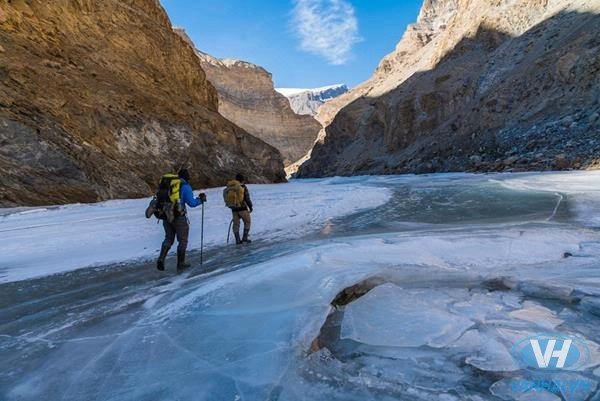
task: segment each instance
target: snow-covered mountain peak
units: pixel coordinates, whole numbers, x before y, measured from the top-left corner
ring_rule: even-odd
[[[285,96],[291,96],[306,92],[308,92],[314,95],[319,95],[325,93],[335,92],[342,91],[342,93],[348,91],[347,85],[343,84],[334,84],[316,88],[276,88],[276,92],[277,91]]]
[[[298,114],[305,114],[316,115],[319,108],[322,104],[348,91],[348,87],[344,84],[335,84],[316,88],[276,88],[276,91],[287,97],[293,110]]]

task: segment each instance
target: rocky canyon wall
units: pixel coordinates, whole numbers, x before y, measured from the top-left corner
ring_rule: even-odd
[[[311,149],[313,145],[321,126],[312,116],[296,114],[291,108],[288,100],[282,95],[275,91],[271,74],[263,68],[248,62],[232,59],[219,59],[196,49],[196,52],[209,82],[216,88],[218,96],[218,109],[221,114],[255,136],[263,140],[278,149],[282,155],[286,166],[301,158]],[[176,28],[176,32],[194,48],[194,44],[183,30]]]
[[[360,86],[324,105],[318,118],[327,125],[326,134],[313,150],[311,158],[300,167],[299,176],[310,177],[316,176],[416,172],[533,170],[598,167],[600,144],[600,2],[590,0],[523,0],[505,1],[483,0],[426,0],[416,23],[408,28],[394,52],[384,58],[371,78]]]
[[[218,186],[238,171],[244,171],[254,182],[276,182],[284,180],[283,162],[279,153],[275,148],[252,136],[219,114],[217,92],[209,82],[193,49],[173,32],[167,15],[156,0],[110,0],[104,1],[70,0],[58,1],[0,1],[0,167],[2,174],[0,185],[0,206],[100,201],[104,199],[148,196],[152,193],[160,175],[183,163],[191,168],[193,183],[197,186]]]

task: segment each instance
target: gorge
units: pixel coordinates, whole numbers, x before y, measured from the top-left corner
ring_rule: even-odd
[[[317,117],[327,128],[313,150],[311,158],[300,167],[298,177],[371,174],[416,173],[459,171],[501,171],[587,169],[599,166],[600,105],[598,95],[600,91],[600,40],[600,5],[597,1],[579,0],[521,0],[506,2],[483,0],[425,0],[417,23],[409,27],[394,51],[382,60],[372,77],[358,87],[322,106]]]
[[[254,64],[242,60],[228,59],[221,60],[197,49],[195,45],[182,28],[175,28],[175,32],[195,49],[208,80],[217,89],[219,113],[254,136],[261,139],[276,148],[281,152],[286,166],[296,161],[305,155],[312,147],[322,126],[313,117],[296,114],[290,107],[288,100],[274,89],[272,75],[263,68]]]
[[[26,1],[3,2],[0,9],[0,165],[3,175],[0,186],[0,206],[10,206],[78,202],[92,202],[106,199],[151,196],[161,174],[185,164],[190,168],[193,183],[204,186],[219,186],[238,171],[245,171],[252,182],[280,182],[285,180],[282,157],[276,149],[242,129],[219,114],[217,92],[209,82],[193,49],[173,31],[167,14],[156,0],[130,0],[126,1],[89,2],[73,1],[66,2]]]

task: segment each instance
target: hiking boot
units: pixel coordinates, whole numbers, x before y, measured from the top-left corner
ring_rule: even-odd
[[[239,232],[234,232],[234,235],[236,242],[237,245],[242,244],[242,239],[241,241]]]
[[[243,237],[241,241],[243,243],[251,243],[252,241],[248,238],[249,230],[244,230]]]
[[[163,245],[158,259],[157,262],[156,266],[159,271],[164,271],[165,269],[165,260],[167,255],[170,248],[164,245]]]
[[[177,271],[180,272],[192,266],[188,263],[185,260],[185,251],[178,251],[177,254]]]

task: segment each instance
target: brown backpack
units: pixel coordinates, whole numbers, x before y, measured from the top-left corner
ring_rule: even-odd
[[[227,184],[223,192],[223,197],[226,207],[233,209],[235,209],[243,207],[244,197],[244,189],[239,181],[235,180],[230,180]]]

